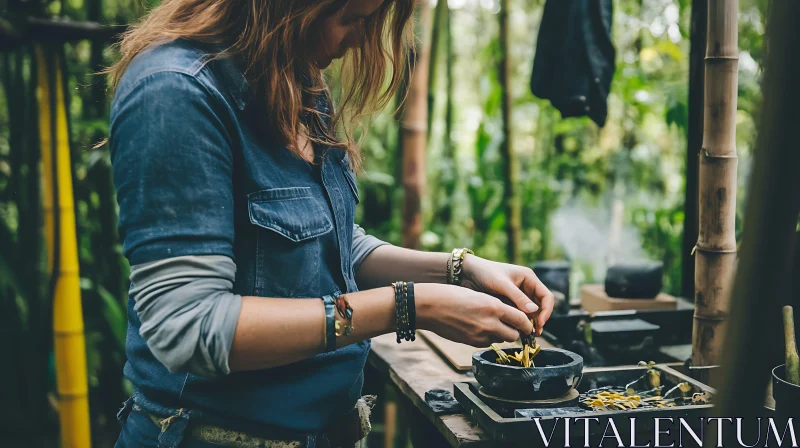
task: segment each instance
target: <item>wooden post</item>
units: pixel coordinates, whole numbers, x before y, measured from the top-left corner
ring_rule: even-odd
[[[499,16],[500,42],[500,59],[498,67],[498,76],[502,91],[501,103],[503,123],[503,142],[500,148],[504,164],[504,198],[506,221],[506,230],[508,241],[506,248],[507,260],[512,263],[520,264],[520,255],[519,251],[521,232],[521,210],[517,190],[518,171],[512,143],[512,101],[510,75],[510,57],[509,52],[510,40],[509,36],[510,32],[509,28],[510,0],[501,0],[501,6]]]
[[[427,97],[429,66],[429,41],[428,36],[431,20],[431,9],[426,1],[417,1],[418,19],[415,27],[420,41],[411,57],[411,70],[406,101],[400,123],[402,160],[403,171],[402,178],[404,190],[403,217],[403,247],[418,249],[423,226],[422,219],[422,198],[425,187],[426,173],[427,113]]]
[[[735,234],[737,159],[735,141],[735,125],[737,105],[738,59],[738,0],[708,0],[708,18],[705,79],[705,106],[703,144],[699,157],[699,228],[695,259],[695,312],[694,316],[692,364],[696,366],[716,365],[720,363],[725,324],[729,312],[732,283],[736,260],[736,243]]]

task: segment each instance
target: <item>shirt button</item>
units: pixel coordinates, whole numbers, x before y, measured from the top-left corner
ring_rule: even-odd
[[[598,78],[594,78],[594,82],[597,83],[601,82],[600,81],[600,79]]]
[[[584,102],[586,101],[586,97],[584,96],[579,96],[579,101]]]
[[[587,112],[591,111],[590,110],[590,106],[586,105],[588,106],[585,106],[584,110]]]

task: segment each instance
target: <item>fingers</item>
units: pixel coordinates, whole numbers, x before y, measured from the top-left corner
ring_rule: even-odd
[[[496,292],[506,297],[514,303],[519,310],[531,316],[538,311],[539,311],[540,307],[530,299],[532,298],[527,295],[516,285],[510,280],[500,282],[498,289]]]
[[[538,278],[529,268],[525,273],[521,283],[520,289],[529,297],[538,303],[539,309],[535,319],[536,325],[536,335],[539,336],[542,334],[544,324],[546,323],[553,311],[555,300],[552,293]]]
[[[492,342],[512,342],[516,341],[519,337],[519,330],[516,329],[510,326],[506,325],[501,322],[499,326],[494,330],[493,335]]]
[[[550,317],[552,313],[554,305],[554,297],[552,293],[547,293],[549,294],[542,298],[542,304],[541,311],[535,320],[536,324],[536,331],[537,337],[541,335],[545,324]]]
[[[527,335],[533,333],[533,325],[529,317],[524,313],[518,309],[502,303],[500,304],[501,310],[500,321],[508,326],[513,328],[515,332],[514,340],[522,333]]]
[[[479,295],[484,296],[486,300],[477,315],[481,317],[479,326],[468,333],[475,338],[475,343],[482,345],[489,343],[508,342],[514,342],[519,338],[521,331],[529,335],[533,330],[533,326],[529,317],[514,306],[502,302],[501,300],[479,293]]]

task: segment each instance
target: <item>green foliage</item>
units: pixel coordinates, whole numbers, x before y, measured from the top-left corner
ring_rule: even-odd
[[[635,208],[631,214],[630,219],[641,234],[644,245],[644,250],[655,259],[663,261],[665,269],[664,282],[664,290],[673,294],[680,294],[681,268],[681,255],[679,250],[682,246],[684,214],[683,208],[680,204],[669,208],[658,208],[654,210],[643,207]]]

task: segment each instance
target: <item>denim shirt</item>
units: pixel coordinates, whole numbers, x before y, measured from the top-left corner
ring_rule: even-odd
[[[321,148],[322,162],[316,167],[292,154],[279,139],[254,133],[249,85],[236,65],[228,59],[210,60],[200,45],[181,40],[148,49],[131,62],[118,85],[111,109],[111,154],[120,213],[119,224],[124,253],[132,265],[185,255],[225,255],[235,260],[237,270],[232,292],[240,295],[318,300],[324,294],[357,291],[352,256],[354,217],[358,196],[355,177],[345,152],[336,148]],[[182,407],[201,421],[241,430],[270,426],[307,431],[320,431],[336,416],[350,410],[360,396],[369,341],[358,342],[293,364],[265,370],[240,372],[210,379],[187,373],[171,373],[151,353],[139,330],[141,323],[129,297],[125,375],[134,383],[136,405],[154,414],[169,415]]]

